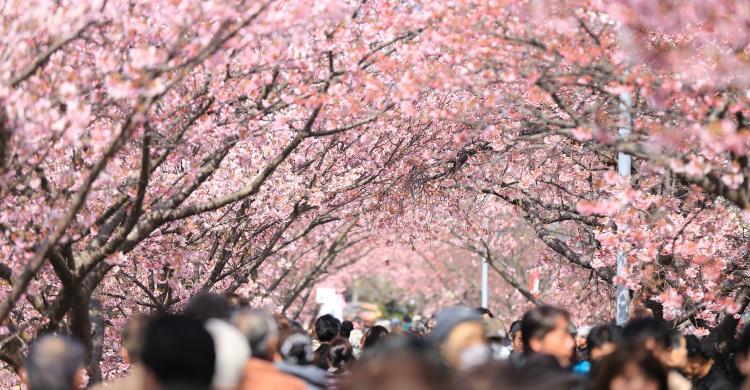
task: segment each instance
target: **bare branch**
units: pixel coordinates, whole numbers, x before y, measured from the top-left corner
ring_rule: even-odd
[[[0,323],[6,319],[12,308],[26,289],[28,284],[41,268],[50,251],[58,242],[83,205],[92,186],[111,158],[122,146],[135,125],[134,117],[144,117],[150,106],[150,102],[139,99],[134,112],[126,118],[118,134],[105,150],[102,156],[96,163],[72,200],[67,212],[57,223],[54,230],[39,246],[18,279],[13,285],[12,289],[6,300],[0,302]]]
[[[90,21],[68,35],[60,38],[55,42],[46,50],[40,54],[29,64],[17,74],[12,77],[9,83],[14,89],[22,82],[29,78],[39,69],[45,65],[53,54],[55,53],[68,43],[80,37],[83,32],[91,26],[97,23],[94,21]]]

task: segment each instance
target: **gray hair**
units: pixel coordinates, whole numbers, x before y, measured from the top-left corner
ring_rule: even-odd
[[[234,317],[232,322],[247,339],[250,346],[252,356],[258,358],[271,358],[274,351],[271,350],[271,340],[278,336],[278,327],[273,317],[268,311],[262,310],[248,310],[250,309],[237,312]]]
[[[70,338],[61,336],[48,335],[40,338],[32,344],[25,360],[25,366],[29,390],[72,390],[77,372],[84,366],[86,359],[86,354],[82,344]]]

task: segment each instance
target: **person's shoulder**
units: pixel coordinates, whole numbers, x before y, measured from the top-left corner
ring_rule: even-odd
[[[709,379],[707,389],[712,390],[735,390],[738,388],[732,384],[729,380],[724,370],[718,367],[714,367],[709,374],[708,379]]]
[[[726,377],[719,377],[710,388],[710,390],[737,390],[737,387],[732,384]]]
[[[282,387],[284,389],[289,389],[293,390],[302,389],[306,389],[307,385],[305,381],[292,374],[288,373],[278,370],[276,373],[276,379]]]
[[[535,369],[545,371],[565,371],[558,362],[557,359],[550,355],[533,353],[532,354],[524,355],[523,365],[526,369],[530,371]]]

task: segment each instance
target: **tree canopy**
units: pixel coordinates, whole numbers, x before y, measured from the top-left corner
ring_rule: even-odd
[[[239,295],[297,317],[304,309],[317,282],[330,275],[367,273],[384,261],[379,248],[394,247],[394,263],[428,261],[416,277],[454,277],[466,264],[445,262],[442,247],[490,259],[504,288],[529,305],[537,300],[579,307],[584,316],[611,317],[611,305],[590,304],[611,298],[615,284],[624,283],[634,292],[633,305],[726,343],[750,300],[747,209],[750,205],[748,37],[750,5],[743,1],[556,0],[463,0],[459,1],[383,0],[272,0],[86,1],[33,0],[5,3],[0,10],[0,354],[7,372],[18,370],[27,344],[39,332],[64,329],[84,341],[91,357],[88,371],[93,381],[119,373],[115,349],[107,344],[127,316],[137,311],[170,311],[204,288]],[[528,293],[524,273],[530,268],[542,269],[547,288],[540,298]],[[630,177],[622,178],[615,172],[618,152],[635,157]],[[614,276],[615,253],[626,253],[626,277]],[[395,280],[415,280],[409,272],[390,272]],[[633,127],[628,138],[618,136],[622,126]]]

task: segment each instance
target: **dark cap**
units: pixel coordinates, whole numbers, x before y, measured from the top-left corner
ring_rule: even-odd
[[[479,312],[472,308],[461,306],[453,306],[445,309],[438,313],[436,320],[436,324],[429,338],[433,342],[440,343],[446,339],[450,333],[456,326],[465,322],[475,322],[482,323],[483,319]]]

